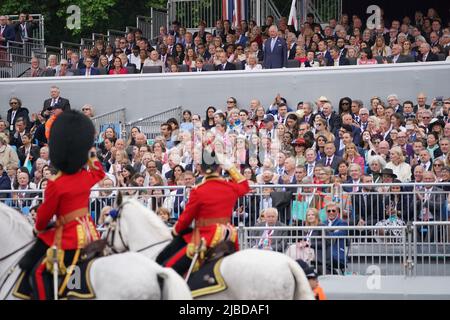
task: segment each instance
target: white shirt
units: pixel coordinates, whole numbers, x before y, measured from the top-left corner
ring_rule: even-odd
[[[253,71],[262,70],[262,68],[261,64],[257,64],[252,67],[247,64],[245,64],[245,69],[243,70],[248,71]]]

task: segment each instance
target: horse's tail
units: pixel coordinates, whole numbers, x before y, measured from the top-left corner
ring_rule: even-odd
[[[171,268],[163,268],[158,274],[158,280],[159,280],[162,293],[162,300],[191,300],[192,296],[188,286],[182,277]]]
[[[298,263],[291,258],[287,257],[288,265],[295,279],[295,285],[294,300],[314,300],[314,296],[312,290],[303,270]]]

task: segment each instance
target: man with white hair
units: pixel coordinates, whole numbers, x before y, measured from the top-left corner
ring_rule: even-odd
[[[61,59],[60,63],[59,68],[57,68],[55,75],[57,77],[72,76],[74,75],[73,72],[68,69],[68,61],[65,59]]]
[[[255,227],[267,227],[263,230],[256,230],[252,236],[257,242],[255,244],[255,248],[274,251],[283,252],[285,248],[287,243],[287,239],[282,238],[287,236],[287,230],[275,230],[270,228],[273,227],[284,226],[286,225],[278,221],[278,209],[271,207],[262,211],[261,214],[264,214],[265,221],[257,224],[256,223]]]
[[[263,65],[265,69],[285,68],[287,65],[288,51],[286,41],[278,36],[278,28],[274,25],[269,27],[269,37],[264,43],[264,61]]]
[[[388,96],[387,99],[389,106],[393,108],[395,113],[403,113],[403,108],[401,104],[400,105],[398,97],[396,94],[392,94]]]
[[[428,62],[439,61],[439,59],[437,55],[432,52],[431,51],[431,47],[427,42],[420,44],[419,50],[420,54],[418,55],[417,60],[420,62]]]

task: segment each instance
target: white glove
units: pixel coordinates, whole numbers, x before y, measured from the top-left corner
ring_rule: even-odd
[[[225,156],[224,154],[220,153],[216,153],[216,157],[220,165],[221,165],[223,169],[228,171],[229,169],[233,167],[233,164],[230,159]]]

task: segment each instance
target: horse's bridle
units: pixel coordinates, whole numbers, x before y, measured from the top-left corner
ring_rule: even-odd
[[[126,251],[130,251],[129,246],[125,242],[121,231],[120,224],[121,213],[124,206],[127,202],[124,202],[116,209],[111,210],[109,216],[113,219],[113,223],[108,226],[106,237],[107,245],[112,251],[114,254],[121,253],[114,248],[114,243],[116,232],[117,227],[119,227],[118,232],[119,237],[122,244]],[[170,238],[147,246],[134,252],[142,252],[158,245],[171,241]],[[111,242],[108,241],[111,232]]]

